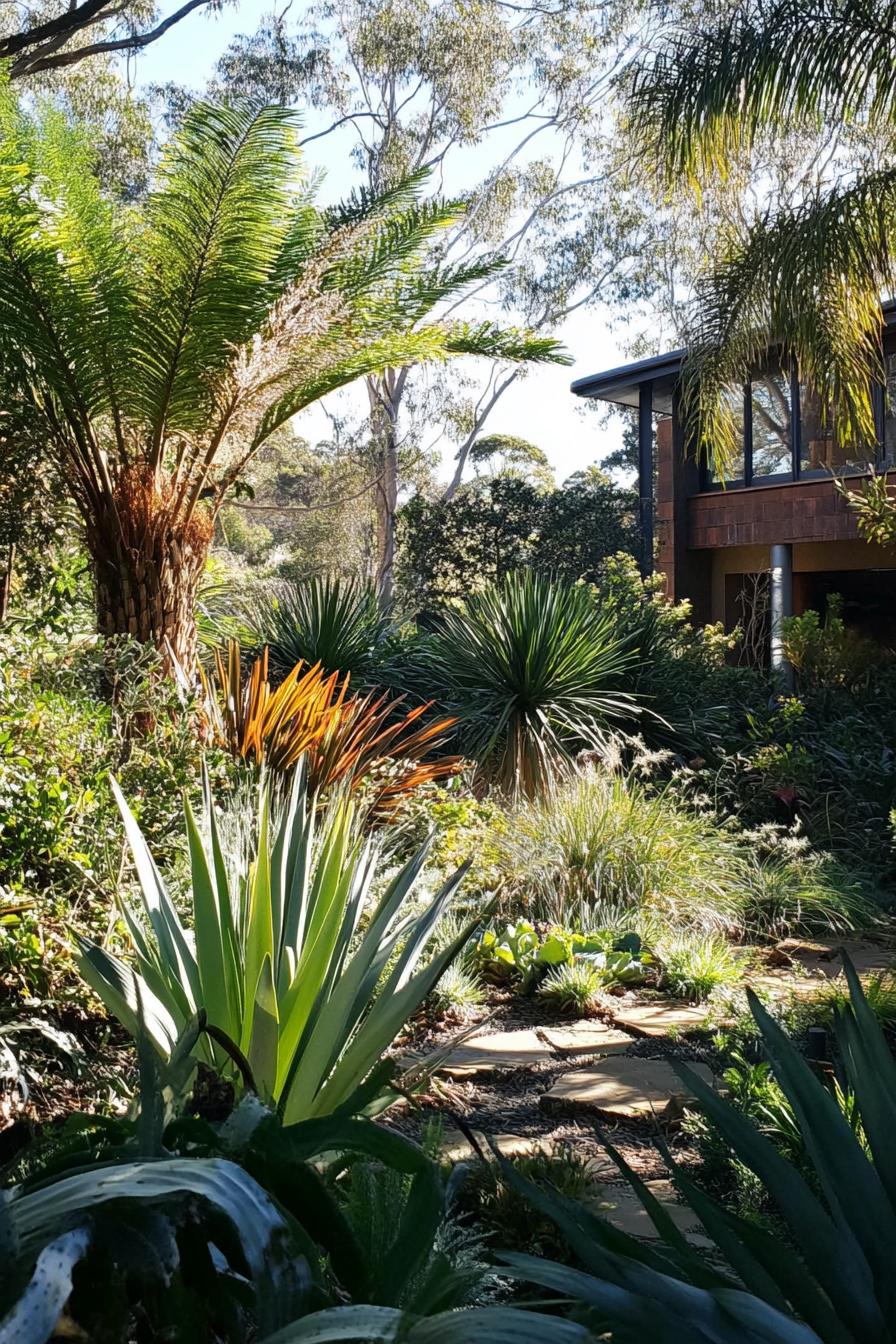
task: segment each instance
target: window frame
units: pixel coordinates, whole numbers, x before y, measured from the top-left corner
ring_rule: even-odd
[[[699,466],[699,492],[706,493],[729,490],[773,487],[805,480],[832,479],[832,472],[823,468],[803,468],[801,463],[802,451],[802,420],[799,376],[794,364],[790,365],[791,420],[790,449],[790,470],[757,477],[753,473],[752,410],[752,379],[743,385],[744,476],[724,482],[711,480],[708,465],[704,459]],[[885,437],[886,393],[885,385],[876,379],[870,384],[875,425],[875,452],[873,470],[887,469]],[[860,476],[868,474],[870,468],[852,467],[838,474],[846,476]],[[896,354],[896,340],[884,341],[883,356]],[[889,469],[893,469],[896,464],[890,464]]]

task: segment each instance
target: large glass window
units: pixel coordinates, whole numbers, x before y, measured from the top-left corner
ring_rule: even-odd
[[[774,366],[762,373],[754,375],[751,385],[752,457],[752,478],[792,473],[792,410],[789,374]]]
[[[745,417],[744,413],[745,395],[743,387],[737,387],[726,393],[726,397],[734,425],[736,448],[734,458],[725,465],[724,471],[718,468],[714,461],[709,468],[709,478],[712,482],[722,484],[743,483],[745,476]]]
[[[896,464],[896,353],[890,353],[885,356],[885,366],[886,380],[884,390],[884,452],[886,463],[890,465]]]
[[[841,441],[836,428],[836,411],[825,408],[816,392],[810,386],[800,383],[800,417],[801,471],[823,471],[836,472],[853,469],[865,469],[876,460],[876,444],[869,447],[850,446]]]

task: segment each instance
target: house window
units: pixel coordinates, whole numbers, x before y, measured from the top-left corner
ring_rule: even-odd
[[[752,432],[752,478],[792,474],[792,403],[790,377],[778,366],[771,366],[768,370],[754,376],[750,390],[750,413]]]
[[[896,465],[896,353],[887,353],[885,357],[885,370],[886,380],[884,389],[883,426],[883,446],[886,465]]]
[[[745,429],[745,390],[741,387],[729,391],[725,394],[734,422],[736,444],[735,457],[728,463],[725,472],[719,471],[713,462],[709,465],[708,474],[711,482],[728,486],[736,483],[743,484],[746,478]]]
[[[825,471],[834,473],[852,470],[865,470],[876,461],[877,454],[876,444],[869,448],[852,446],[841,442],[836,427],[836,411],[824,408],[816,391],[801,382],[799,390],[799,409],[801,457],[800,472]]]

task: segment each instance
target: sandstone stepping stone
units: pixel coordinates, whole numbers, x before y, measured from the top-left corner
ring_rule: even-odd
[[[833,937],[808,940],[788,939],[777,945],[777,950],[782,952],[803,970],[817,973],[829,978],[834,978],[842,972],[842,950],[848,954],[860,976],[867,976],[893,969],[896,956],[893,949],[882,946],[865,939],[845,939]]]
[[[560,1105],[587,1108],[612,1118],[641,1119],[653,1117],[666,1121],[679,1118],[685,1105],[691,1101],[685,1085],[667,1060],[618,1056],[603,1060],[594,1065],[561,1076],[550,1090],[542,1096],[541,1103],[547,1108]],[[696,1073],[710,1083],[715,1081],[707,1065],[690,1064]]]
[[[646,1240],[660,1240],[660,1235],[645,1209],[632,1190],[624,1187],[613,1187],[604,1189],[599,1200],[594,1202],[594,1210],[619,1230],[638,1238]],[[688,1242],[698,1248],[708,1249],[714,1244],[705,1234],[703,1227],[694,1211],[676,1201],[674,1187],[670,1181],[659,1180],[645,1182],[646,1186],[659,1201]]]
[[[654,1037],[673,1037],[687,1034],[705,1027],[710,1019],[710,1011],[706,1006],[684,1004],[673,1001],[659,1001],[651,1003],[636,1004],[614,1013],[614,1022],[618,1027],[629,1030],[639,1036]]]
[[[572,1146],[572,1140],[556,1140],[549,1136],[524,1137],[505,1133],[494,1135],[493,1140],[505,1158],[528,1157],[539,1151],[549,1156],[562,1155],[563,1151]],[[478,1156],[467,1138],[458,1130],[451,1127],[444,1131],[441,1157],[454,1163],[476,1161]],[[585,1165],[589,1176],[597,1182],[618,1177],[618,1169],[606,1155],[595,1155],[588,1158]],[[491,1159],[491,1150],[482,1131],[473,1130],[487,1158]]]
[[[436,1070],[455,1078],[470,1077],[485,1073],[509,1071],[552,1062],[553,1056],[550,1047],[542,1040],[534,1029],[521,1029],[474,1036],[465,1041]]]
[[[597,1020],[583,1019],[565,1025],[540,1028],[539,1034],[554,1051],[564,1055],[587,1054],[614,1054],[624,1052],[632,1043],[632,1037],[626,1033]]]

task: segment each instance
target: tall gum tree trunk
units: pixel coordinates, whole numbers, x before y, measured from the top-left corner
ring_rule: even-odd
[[[197,638],[195,613],[198,591],[212,537],[213,521],[206,510],[196,512],[187,522],[173,513],[169,501],[145,475],[123,479],[116,488],[114,500],[86,534],[93,564],[98,630],[106,637],[127,635],[143,643],[151,643],[159,651],[164,668],[170,672],[176,664],[190,678],[197,667]]]

